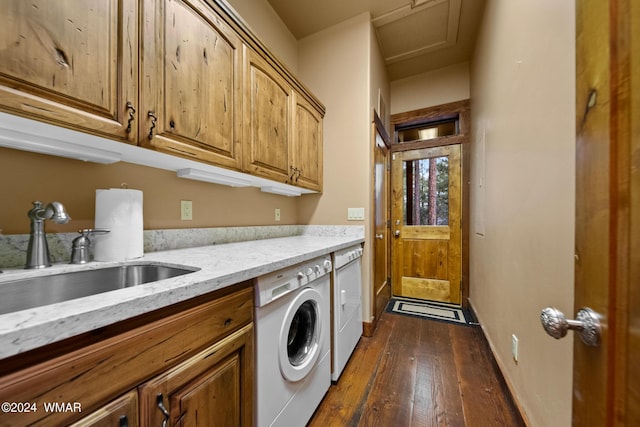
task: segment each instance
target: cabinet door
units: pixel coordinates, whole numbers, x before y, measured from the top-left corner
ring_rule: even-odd
[[[167,372],[153,379],[139,387],[142,425],[159,426],[166,420],[168,425],[192,426],[198,425],[232,427],[252,425],[253,387],[253,333],[252,324],[247,326]]]
[[[241,169],[240,153],[242,66],[243,44],[235,32],[202,0],[144,0],[143,5],[143,73],[141,87],[141,115],[145,116],[141,123],[141,145],[220,166]]]
[[[2,5],[3,18],[0,27],[0,110],[94,134],[131,142],[137,139],[135,119],[128,128],[130,113],[137,107],[138,57],[138,33],[137,4],[136,0],[69,0],[61,1],[39,0],[3,0]]]
[[[246,87],[245,92],[245,147],[243,153],[244,170],[249,173],[282,182],[286,182],[290,176],[292,164],[289,149],[292,133],[293,91],[289,84],[265,61],[254,52],[247,49],[247,64],[245,72]]]
[[[69,427],[136,427],[139,425],[138,420],[138,397],[137,390],[133,390],[83,418],[77,422],[70,425]]]
[[[292,146],[292,154],[294,167],[296,168],[295,173],[294,184],[306,188],[318,191],[322,191],[323,161],[323,151],[322,116],[312,105],[299,95],[296,95],[296,102],[294,128],[294,138]]]

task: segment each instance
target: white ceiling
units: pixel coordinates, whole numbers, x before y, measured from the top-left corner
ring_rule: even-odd
[[[475,44],[476,35],[484,9],[485,0],[282,0],[268,0],[271,5],[296,38],[300,39],[368,11],[371,17],[387,68],[390,80],[396,80],[462,62],[469,61]]]

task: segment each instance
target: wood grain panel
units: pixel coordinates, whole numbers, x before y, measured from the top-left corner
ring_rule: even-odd
[[[449,242],[437,240],[404,240],[402,243],[403,252],[402,265],[402,276],[443,280],[448,278],[449,269],[448,262]]]
[[[402,277],[401,286],[402,295],[407,297],[445,302],[451,302],[451,283],[447,280],[423,279],[412,277]]]
[[[138,33],[137,2],[130,0],[77,0],[57,1],[35,0],[26,2],[21,0],[8,0],[2,2],[3,22],[0,28],[0,110],[80,130],[135,143],[137,134],[135,126],[127,133],[127,101],[137,107],[138,63]]]
[[[317,191],[321,191],[322,187],[323,171],[323,128],[322,130],[323,119],[319,112],[313,108],[311,104],[301,96],[296,95],[295,111],[294,134],[294,139],[292,145],[293,152],[291,156],[293,164],[297,170],[295,180],[295,184],[302,187]]]
[[[250,361],[253,353],[253,325],[248,325],[214,345],[205,349],[191,358],[167,372],[139,386],[141,413],[141,424],[151,426],[162,425],[164,417],[157,407],[157,396],[162,393],[164,404],[170,415],[168,425],[177,425],[194,426],[198,425],[235,426],[249,426],[253,423],[251,405],[253,389]]]
[[[145,46],[143,63],[145,80],[142,97],[141,144],[181,156],[239,169],[241,165],[241,148],[243,44],[237,34],[201,0],[147,0],[144,4],[145,23],[143,41]],[[155,127],[149,116],[150,111],[157,117]]]
[[[248,48],[246,53],[244,114],[245,118],[243,159],[244,169],[254,174],[283,182],[288,180],[292,164],[289,147],[292,129],[293,113],[293,92],[289,84],[272,69],[269,64]]]
[[[449,240],[451,234],[449,226],[406,226],[408,227],[403,227],[401,237],[405,239],[416,239],[445,240]]]

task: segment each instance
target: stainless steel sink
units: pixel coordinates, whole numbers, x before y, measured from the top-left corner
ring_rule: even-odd
[[[8,313],[88,296],[174,277],[194,272],[199,269],[184,267],[176,267],[154,264],[128,264],[126,265],[89,270],[85,270],[33,277],[0,283],[0,314]]]

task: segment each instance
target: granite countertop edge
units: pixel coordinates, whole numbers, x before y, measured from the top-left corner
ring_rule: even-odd
[[[49,268],[40,270],[8,270],[0,276],[0,287],[4,282],[22,278],[60,273],[77,270],[94,269],[130,263],[157,263],[167,265],[186,266],[199,269],[192,273],[168,279],[40,307],[0,315],[0,360],[143,314],[282,269],[364,242],[364,237],[344,236],[294,236],[149,253],[140,258],[123,262],[93,262],[83,265],[57,264]]]

